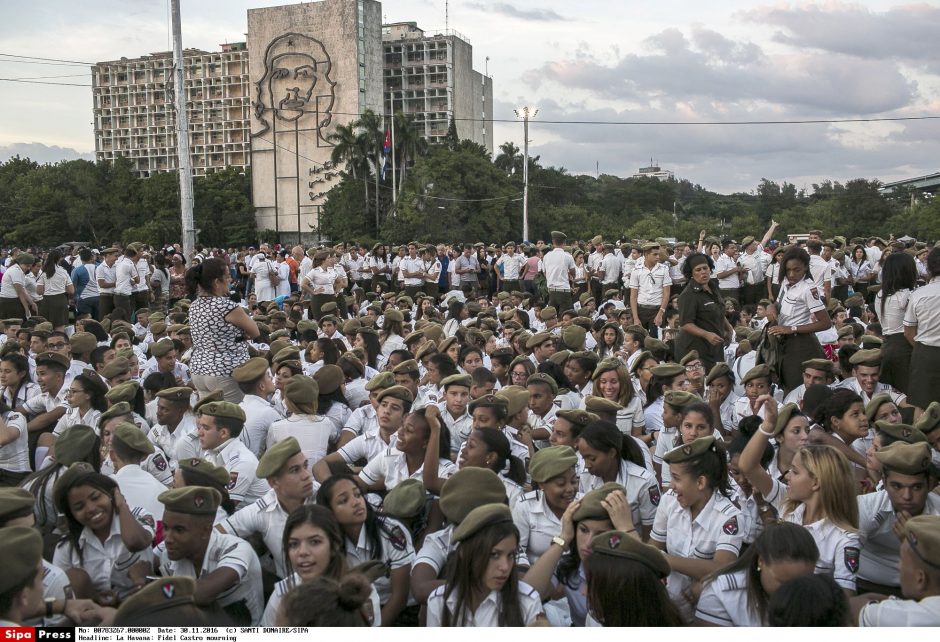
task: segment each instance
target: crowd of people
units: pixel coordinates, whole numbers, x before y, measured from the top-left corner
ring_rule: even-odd
[[[915,240],[825,238],[820,231],[780,241],[773,223],[762,238],[725,239],[575,240],[553,231],[550,243],[487,245],[363,244],[183,250],[142,244],[3,251],[0,287],[0,480],[0,623],[142,626],[938,626],[940,620],[940,249]]]

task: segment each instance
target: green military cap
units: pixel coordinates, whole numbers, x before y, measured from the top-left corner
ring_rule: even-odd
[[[505,399],[507,403],[507,416],[511,417],[521,412],[528,407],[528,403],[530,394],[524,386],[510,385],[502,388],[497,392],[496,396]]]
[[[608,289],[603,292],[603,296],[605,299],[609,299],[619,294],[619,291],[616,289]]]
[[[362,324],[359,319],[349,319],[344,322],[342,328],[343,334],[355,334]],[[298,329],[299,327],[300,322],[298,322]]]
[[[338,308],[336,302],[329,301],[321,306],[321,314],[324,315],[330,315],[333,313],[337,312]],[[322,316],[321,317],[320,321],[322,321]]]
[[[465,541],[484,528],[498,523],[512,523],[512,513],[507,505],[500,503],[490,503],[478,507],[472,510],[458,526],[453,531],[452,539],[454,543]]]
[[[496,473],[489,469],[476,467],[464,467],[446,480],[441,490],[439,505],[441,511],[449,522],[455,524],[460,524],[472,510],[479,506],[492,503],[505,503],[507,499],[505,486]]]
[[[282,351],[293,346],[290,341],[284,338],[280,338],[274,340],[269,343],[268,354],[274,358],[278,356]]]
[[[505,397],[489,394],[477,398],[471,401],[468,406],[468,411],[471,415],[477,408],[501,408],[508,415],[508,401]]]
[[[919,419],[915,422],[914,427],[922,431],[925,435],[930,433],[940,425],[940,402],[933,401],[929,404]]]
[[[224,486],[230,483],[231,479],[231,475],[224,467],[215,465],[202,458],[191,458],[179,460],[179,467],[197,474],[214,483]]]
[[[608,357],[600,360],[597,364],[592,374],[592,379],[595,379],[605,372],[615,371],[624,366],[620,359]]]
[[[119,417],[127,415],[131,415],[131,408],[128,402],[122,401],[114,404],[99,416],[98,423],[99,427],[112,418]]]
[[[828,359],[816,358],[802,362],[802,366],[803,370],[812,369],[823,371],[830,374],[834,374],[834,363]]]
[[[539,314],[539,318],[544,321],[545,320],[549,320],[553,318],[557,317],[557,311],[555,307],[551,306],[547,306],[541,310]]]
[[[290,331],[286,329],[282,329],[276,331],[269,334],[269,340],[273,341],[277,339],[289,339],[290,335]]]
[[[38,337],[44,340],[48,339],[52,331],[43,329],[38,329],[37,330],[35,326],[30,332],[30,337]]]
[[[878,431],[885,434],[894,440],[911,444],[916,443],[927,442],[927,437],[922,431],[907,424],[894,424],[882,421],[876,421],[875,425]]]
[[[221,493],[217,489],[201,486],[187,486],[173,489],[162,492],[157,498],[164,506],[166,511],[194,515],[215,516],[222,499]]]
[[[403,386],[393,385],[382,390],[377,397],[377,401],[381,402],[384,398],[393,398],[398,399],[408,404],[413,403],[414,398],[411,392]]]
[[[652,374],[659,377],[668,378],[677,376],[685,373],[685,367],[677,363],[668,362],[654,366],[651,370]]]
[[[846,299],[845,300],[845,304],[846,308],[857,307],[864,305],[864,297],[860,294],[854,294]]]
[[[854,366],[860,365],[873,367],[878,366],[881,364],[882,357],[880,349],[863,349],[858,351],[850,357],[850,363]]]
[[[199,407],[198,412],[200,414],[209,416],[234,419],[243,422],[247,419],[243,409],[235,403],[224,401],[213,401],[204,404]]]
[[[207,403],[224,400],[224,391],[220,389],[216,389],[200,397],[197,402],[193,405],[192,410],[194,413],[198,413],[201,407]],[[183,398],[179,392],[178,395],[177,400],[181,401],[185,399],[188,402],[191,397],[191,391],[189,396]],[[178,389],[167,389],[170,390],[180,390]],[[159,398],[160,393],[156,394]]]
[[[554,336],[550,332],[546,332],[539,332],[533,335],[526,340],[525,347],[528,349],[532,349],[548,341],[553,340]]]
[[[232,371],[232,376],[238,383],[250,383],[261,379],[268,370],[268,361],[261,357],[254,357]]]
[[[922,514],[909,519],[905,524],[905,540],[910,548],[920,560],[935,569],[940,558],[940,516]]]
[[[403,314],[399,310],[390,307],[385,310],[384,315],[384,320],[392,322],[403,322],[404,318]]]
[[[557,395],[559,390],[557,383],[551,376],[545,373],[534,373],[527,378],[526,382],[526,386],[540,383],[549,386],[553,395]]]
[[[572,424],[582,427],[599,420],[599,417],[595,414],[586,410],[580,409],[569,409],[565,410],[560,410],[556,412],[557,417],[560,417]]]
[[[716,380],[722,377],[727,377],[733,381],[733,373],[729,365],[725,362],[720,362],[715,364],[706,377],[705,381],[706,385],[709,385]]]
[[[741,383],[743,385],[757,378],[770,378],[771,374],[770,367],[766,364],[760,364],[753,367],[746,372],[742,378]]]
[[[625,331],[626,332],[640,335],[645,338],[649,336],[649,334],[646,329],[642,326],[634,324],[627,327]]]
[[[321,325],[325,322],[331,322],[337,325],[340,323],[337,317],[331,314],[326,314],[321,316],[319,320],[318,320]]]
[[[757,345],[760,343],[762,332],[762,330],[754,330],[749,333],[747,338],[752,345]]]
[[[403,303],[410,307],[414,305],[414,300],[409,296],[405,295],[401,295],[396,298],[396,303],[402,304]]]
[[[437,323],[429,322],[423,329],[424,334],[429,339],[428,344],[439,343],[443,337],[443,326]]]
[[[655,359],[652,353],[648,350],[642,350],[639,354],[633,361],[629,371],[631,375],[636,376],[639,369],[644,362],[650,359]]]
[[[449,387],[455,385],[461,386],[469,388],[472,386],[472,378],[470,375],[460,374],[455,374],[444,378],[441,382],[441,386],[445,391]]]
[[[90,425],[76,424],[64,430],[55,441],[52,451],[56,461],[61,464],[67,466],[85,459],[99,446],[98,436]]]
[[[840,338],[844,338],[854,336],[854,328],[850,325],[845,325],[837,330],[837,336]]]
[[[497,294],[497,299],[500,301],[506,301],[510,298],[510,294],[507,292],[502,291],[498,293]]]
[[[880,284],[872,284],[867,289],[869,293],[873,295],[882,290],[882,285]]]
[[[586,337],[586,330],[578,325],[573,324],[566,327],[561,330],[561,338],[567,347],[573,351],[582,350],[584,346]]]
[[[906,443],[902,441],[898,441],[887,446],[876,452],[875,456],[883,465],[894,471],[909,475],[928,473],[935,470],[932,461],[930,445],[925,441],[914,443]]]
[[[144,433],[135,424],[127,422],[122,422],[116,426],[112,432],[113,436],[112,439],[118,440],[130,449],[141,454],[146,455],[152,454],[155,450],[153,445]]]
[[[166,318],[163,312],[158,311],[150,313],[149,318],[150,323],[156,322],[158,321],[162,321]]]
[[[420,370],[417,361],[413,359],[408,359],[400,363],[392,369],[392,374],[411,374],[416,373]]]
[[[389,388],[395,385],[393,373],[386,371],[373,376],[366,384],[364,388],[368,391],[380,390]]]
[[[665,579],[671,572],[671,568],[663,552],[653,546],[646,544],[624,532],[614,530],[595,536],[592,540],[592,554],[604,555],[626,559],[637,562],[645,566],[650,570],[660,579]]]
[[[612,414],[614,415],[624,407],[618,403],[599,396],[591,395],[585,399],[585,410],[590,413],[597,414]]]
[[[875,417],[881,405],[889,402],[893,403],[893,400],[888,392],[881,392],[873,396],[872,396],[865,408],[866,415],[870,424],[874,423]]]
[[[423,511],[427,495],[423,483],[417,479],[406,479],[388,492],[383,501],[383,513],[401,519],[409,519],[415,517]]]
[[[338,390],[345,381],[345,376],[342,370],[339,366],[332,364],[327,364],[320,368],[314,375],[314,379],[318,386],[319,394],[324,395],[332,394]]]
[[[571,351],[567,350],[559,350],[550,356],[548,360],[553,363],[559,366],[564,366],[565,363],[571,355]]]
[[[162,357],[175,350],[175,346],[172,340],[162,339],[158,341],[150,344],[150,354],[154,357]]]
[[[702,398],[696,394],[680,390],[669,390],[664,395],[664,403],[668,404],[674,408],[683,408],[694,403],[702,402]]]
[[[0,577],[0,594],[4,593],[21,585],[28,579],[42,572],[41,566],[43,549],[43,541],[39,531],[32,527],[20,526],[8,526],[0,530],[0,555],[4,561],[4,570]]]
[[[36,262],[36,258],[30,253],[22,252],[15,257],[15,263],[22,265],[31,265]]]
[[[277,364],[289,360],[299,360],[301,351],[299,346],[290,345],[279,349],[272,359],[273,363]]]
[[[0,487],[0,520],[5,522],[18,517],[31,515],[35,505],[35,498],[30,491],[24,488],[14,487]]]
[[[428,341],[418,349],[415,355],[416,360],[421,361],[425,357],[434,354],[438,353],[438,349],[436,344],[432,341]]]
[[[123,358],[129,361],[131,357],[136,357],[136,353],[132,347],[125,347],[116,351],[116,358]]]
[[[784,430],[794,414],[799,412],[799,406],[794,403],[787,403],[779,408],[777,414],[777,419],[774,428],[774,435],[776,436],[781,434]]]
[[[860,340],[860,344],[862,348],[871,349],[880,349],[883,345],[883,340],[879,337],[873,335],[867,334],[863,334]]]
[[[171,334],[178,334],[183,328],[187,327],[185,324],[177,323],[168,326],[167,332]]]
[[[151,320],[150,325],[151,334],[154,336],[162,334],[166,333],[169,325],[163,320],[156,321]]]
[[[299,443],[295,437],[291,436],[279,442],[267,449],[260,459],[256,469],[256,476],[260,479],[265,479],[277,475],[290,458],[299,453],[302,452]]]
[[[482,308],[478,302],[474,301],[469,301],[467,304],[467,309],[471,317],[475,317],[481,312]]]
[[[317,402],[320,391],[317,381],[310,377],[300,375],[292,377],[285,383],[284,388],[285,397],[292,402],[296,404],[313,404]]]
[[[423,330],[416,330],[404,336],[404,341],[407,346],[425,336]]]
[[[165,623],[177,621],[177,616],[186,618],[195,610],[194,596],[196,583],[194,578],[180,576],[170,576],[157,578],[123,601],[114,617],[114,626],[139,626],[150,623],[159,622]]]
[[[560,231],[550,231],[550,235],[553,241],[561,242],[567,240],[567,235]]]
[[[659,243],[655,242],[648,242],[641,245],[641,249],[643,253],[650,251],[659,250],[661,247]]]
[[[191,335],[191,328],[187,323],[180,328],[177,332],[178,335]]]
[[[691,350],[679,361],[680,365],[685,366],[694,361],[700,360],[700,356],[697,350]]]
[[[53,502],[59,512],[64,514],[67,497],[67,492],[78,477],[86,474],[95,472],[91,465],[82,461],[74,461],[70,464],[66,464],[57,458],[58,462],[68,466],[68,467],[56,480],[53,487]],[[61,441],[63,434],[56,442]]]
[[[680,463],[694,459],[703,455],[708,452],[717,452],[716,440],[713,435],[699,438],[690,443],[676,447],[666,453],[663,457],[663,461],[670,464],[676,463]]]
[[[185,402],[189,403],[193,392],[191,388],[181,386],[179,387],[173,387],[162,390],[156,394],[156,398],[162,398],[177,402]]]
[[[116,357],[103,367],[100,373],[104,378],[109,379],[128,373],[130,369],[130,363],[125,357]]]
[[[585,519],[608,519],[609,515],[601,502],[612,492],[618,490],[625,493],[625,490],[623,486],[614,482],[608,482],[598,488],[587,492],[581,499],[581,504],[571,517],[574,522],[579,522]]]
[[[574,468],[577,463],[577,454],[570,446],[550,446],[537,451],[530,461],[529,469],[532,482],[543,483]]]
[[[318,328],[317,323],[311,320],[302,319],[297,322],[296,326],[296,330],[299,332],[310,330],[317,330]]]
[[[746,236],[742,239],[741,246],[742,248],[746,248],[752,243],[756,240],[754,236]]]
[[[35,360],[36,366],[45,365],[54,365],[63,368],[67,370],[71,363],[69,358],[56,352],[45,352],[36,356]]]
[[[751,331],[750,327],[744,326],[736,326],[734,330],[735,341],[741,342],[740,341],[747,338]]]

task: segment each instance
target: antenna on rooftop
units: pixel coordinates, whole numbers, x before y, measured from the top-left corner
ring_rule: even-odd
[[[449,28],[449,0],[445,0],[445,34],[448,32]]]

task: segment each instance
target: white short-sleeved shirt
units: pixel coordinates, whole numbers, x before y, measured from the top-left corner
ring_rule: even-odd
[[[311,470],[314,464],[326,456],[329,445],[329,440],[333,430],[333,423],[324,417],[299,414],[274,422],[269,428],[266,439],[266,447],[269,448],[289,437],[296,438],[304,455],[307,459]]]
[[[102,281],[106,283],[116,283],[116,272],[114,266],[108,266],[104,261],[95,268],[95,277],[98,284],[98,288],[99,294],[113,294],[115,290],[113,287],[103,287],[99,284]]]
[[[246,420],[239,438],[255,456],[260,458],[267,447],[267,440],[268,432],[272,424],[285,418],[272,404],[265,399],[253,394],[246,394],[239,404],[246,416]]]
[[[660,263],[655,264],[651,270],[642,262],[638,262],[630,273],[629,288],[637,290],[637,306],[663,306],[663,295],[665,287],[671,287],[671,277],[669,273],[669,268],[666,264]]]
[[[409,256],[402,259],[400,266],[403,274],[406,273],[424,273],[424,262],[417,256],[413,258]],[[418,286],[422,285],[424,281],[423,276],[411,277],[405,275],[404,282],[405,286]]]
[[[199,443],[195,418],[191,413],[187,412],[180,421],[175,430],[171,432],[167,427],[161,424],[154,424],[147,435],[149,440],[162,450],[170,461],[171,468],[175,470],[179,461],[189,459],[200,458],[204,455]]]
[[[560,248],[555,248],[549,252],[544,254],[542,261],[546,278],[547,288],[557,290],[569,290],[569,270],[575,269],[575,263],[571,255]]]
[[[648,470],[622,459],[616,482],[624,487],[626,498],[631,507],[634,523],[638,525],[651,526],[654,522],[661,499],[661,492],[655,476]],[[580,477],[579,490],[582,494],[601,487],[604,483],[603,479],[593,475],[585,470]]]
[[[384,481],[385,490],[389,491],[406,479],[422,479],[423,471],[423,464],[413,473],[409,473],[405,456],[403,452],[394,447],[388,447],[382,454],[370,460],[366,466],[359,472],[359,478],[367,484],[374,484]],[[442,478],[448,478],[458,471],[455,464],[449,460],[439,459],[438,476]]]
[[[71,283],[68,272],[63,267],[56,265],[54,274],[51,278],[47,277],[44,271],[40,271],[37,280],[37,285],[43,285],[44,289],[43,296],[50,296],[64,294],[69,283]]]
[[[18,298],[15,287],[17,284],[25,288],[26,286],[26,276],[19,264],[14,264],[5,271],[0,277],[0,298],[7,298],[11,299]]]
[[[929,346],[940,347],[940,277],[935,277],[926,285],[915,290],[911,295],[909,303],[904,316],[904,326],[909,327],[918,326],[914,341]]]
[[[520,533],[520,551],[524,553],[531,567],[548,550],[552,543],[552,538],[558,535],[561,531],[561,520],[552,511],[545,501],[544,494],[537,489],[524,494],[512,510],[513,520]]]
[[[346,537],[346,555],[348,567],[352,568],[370,560],[376,559],[385,563],[390,572],[402,567],[410,567],[415,559],[415,553],[410,532],[398,521],[387,517],[379,517],[379,534],[381,549],[374,556],[369,547],[365,527],[361,528],[358,540],[354,542]],[[381,603],[385,603],[391,598],[391,579],[387,577],[380,577],[374,581],[375,588],[378,592]]]
[[[866,605],[859,613],[859,627],[940,627],[940,596],[930,596],[919,601],[911,600],[902,600],[892,597],[879,603]]]
[[[239,439],[230,439],[219,447],[210,451],[205,451],[205,457],[209,462],[225,468],[229,473],[231,480],[227,487],[230,497],[238,508],[246,506],[265,495],[271,488],[265,479],[258,479],[255,474],[258,464],[258,459]]]
[[[115,283],[114,294],[127,296],[133,293],[135,285],[133,281],[138,275],[136,266],[133,261],[123,256],[118,258],[114,265],[115,275]]]
[[[747,585],[748,580],[746,571],[742,570],[732,573],[728,573],[717,576],[714,580],[705,585],[700,596],[695,614],[696,618],[718,626],[759,627],[764,625],[755,611],[749,608],[748,604]]]
[[[520,278],[521,268],[525,263],[526,257],[514,253],[513,255],[505,254],[500,257],[496,262],[496,266],[503,266],[503,274],[502,278],[505,280],[517,280]]]
[[[816,574],[832,576],[837,584],[852,591],[856,590],[856,577],[860,564],[860,542],[858,534],[846,531],[825,519],[807,525],[802,523],[806,505],[800,504],[795,510],[784,517],[784,521],[803,525],[813,536],[820,554],[815,570]]]
[[[223,607],[244,602],[251,615],[251,625],[258,625],[264,608],[262,585],[261,566],[257,556],[249,543],[236,536],[225,534],[213,529],[203,559],[201,574],[197,575],[194,565],[190,559],[170,560],[163,541],[153,550],[159,561],[161,573],[165,576],[181,576],[199,579],[221,568],[232,568],[238,575],[238,580],[232,587],[218,595],[216,602]]]
[[[882,491],[858,496],[857,500],[859,511],[859,538],[861,549],[858,577],[869,582],[895,587],[900,586],[899,570],[900,558],[900,541],[894,533],[894,527],[898,518],[886,491]],[[928,493],[923,515],[940,515],[940,498],[934,493]]]
[[[446,586],[440,586],[428,597],[427,612],[427,627],[441,627],[445,605],[451,613],[450,625],[466,627],[494,627],[499,625],[499,618],[501,607],[501,594],[496,591],[491,591],[474,612],[455,617],[453,613],[457,600],[457,591],[455,590],[445,599]],[[520,580],[517,588],[522,615],[523,625],[527,626],[533,623],[539,615],[543,613],[540,596],[536,590]]]
[[[282,580],[276,583],[264,611],[260,622],[260,626],[265,627],[272,627],[276,626],[276,621],[277,613],[284,596],[294,588],[302,584],[302,579],[296,572],[290,577]],[[377,627],[381,626],[381,605],[377,591],[373,585],[371,590],[370,599],[373,615],[372,627]]]
[[[338,276],[334,268],[325,269],[321,267],[315,267],[308,272],[304,278],[315,291],[319,290],[318,294],[335,295],[334,284]]]
[[[18,436],[14,440],[0,448],[0,470],[11,472],[27,472],[31,471],[29,459],[27,420],[22,414],[15,412],[7,412],[2,416],[8,427],[18,430]]]
[[[97,423],[102,412],[92,407],[83,415],[78,407],[69,407],[65,414],[59,419],[52,433],[57,437],[68,428],[80,424],[90,426],[98,433]]]
[[[820,255],[810,255],[809,270],[813,285],[818,288],[822,293],[825,283],[831,280],[831,267]]]
[[[145,510],[154,516],[157,521],[162,520],[164,509],[163,504],[157,500],[158,496],[166,490],[166,486],[155,479],[152,474],[142,469],[138,464],[127,464],[112,475],[129,505],[141,506]]]
[[[390,435],[388,444],[383,440],[377,428],[373,431],[366,432],[356,437],[337,450],[347,464],[353,464],[358,461],[363,460],[370,462],[395,446],[397,442],[397,432]]]
[[[451,442],[451,453],[459,452],[472,431],[472,417],[466,410],[462,416],[455,419],[446,408],[446,402],[441,402],[437,404],[440,411],[440,415],[450,434]]]
[[[778,318],[778,323],[785,327],[806,325],[812,322],[811,315],[818,312],[825,310],[825,304],[822,298],[822,290],[811,281],[805,279],[791,286],[786,282],[782,285],[779,297],[780,307]]]
[[[645,430],[646,434],[657,432],[663,433],[665,429],[662,417],[664,400],[664,397],[660,397],[644,408]],[[661,434],[657,439],[661,439],[665,436]]]
[[[722,252],[715,263],[715,271],[717,275],[734,269],[738,267],[736,260]],[[735,289],[741,286],[739,273],[733,273],[726,277],[718,279],[719,288],[724,289]]]
[[[112,519],[109,535],[103,544],[86,526],[79,536],[78,545],[83,554],[83,560],[79,559],[78,551],[74,549],[69,540],[62,540],[56,547],[53,558],[53,564],[64,571],[74,568],[82,568],[88,575],[96,591],[115,591],[123,600],[135,587],[128,575],[128,570],[138,562],[152,563],[153,555],[149,547],[137,552],[130,552],[126,547],[121,537],[119,517],[115,514]],[[153,537],[155,530],[155,521],[152,515],[139,507],[129,508],[137,522]]]

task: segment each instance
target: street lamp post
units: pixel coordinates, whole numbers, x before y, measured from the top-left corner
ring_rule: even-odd
[[[529,141],[528,136],[528,131],[529,119],[537,116],[539,110],[525,106],[520,109],[514,110],[516,117],[522,117],[524,124],[524,159],[523,178],[524,182],[523,201],[523,242],[527,243],[529,239],[528,228],[528,145]]]

